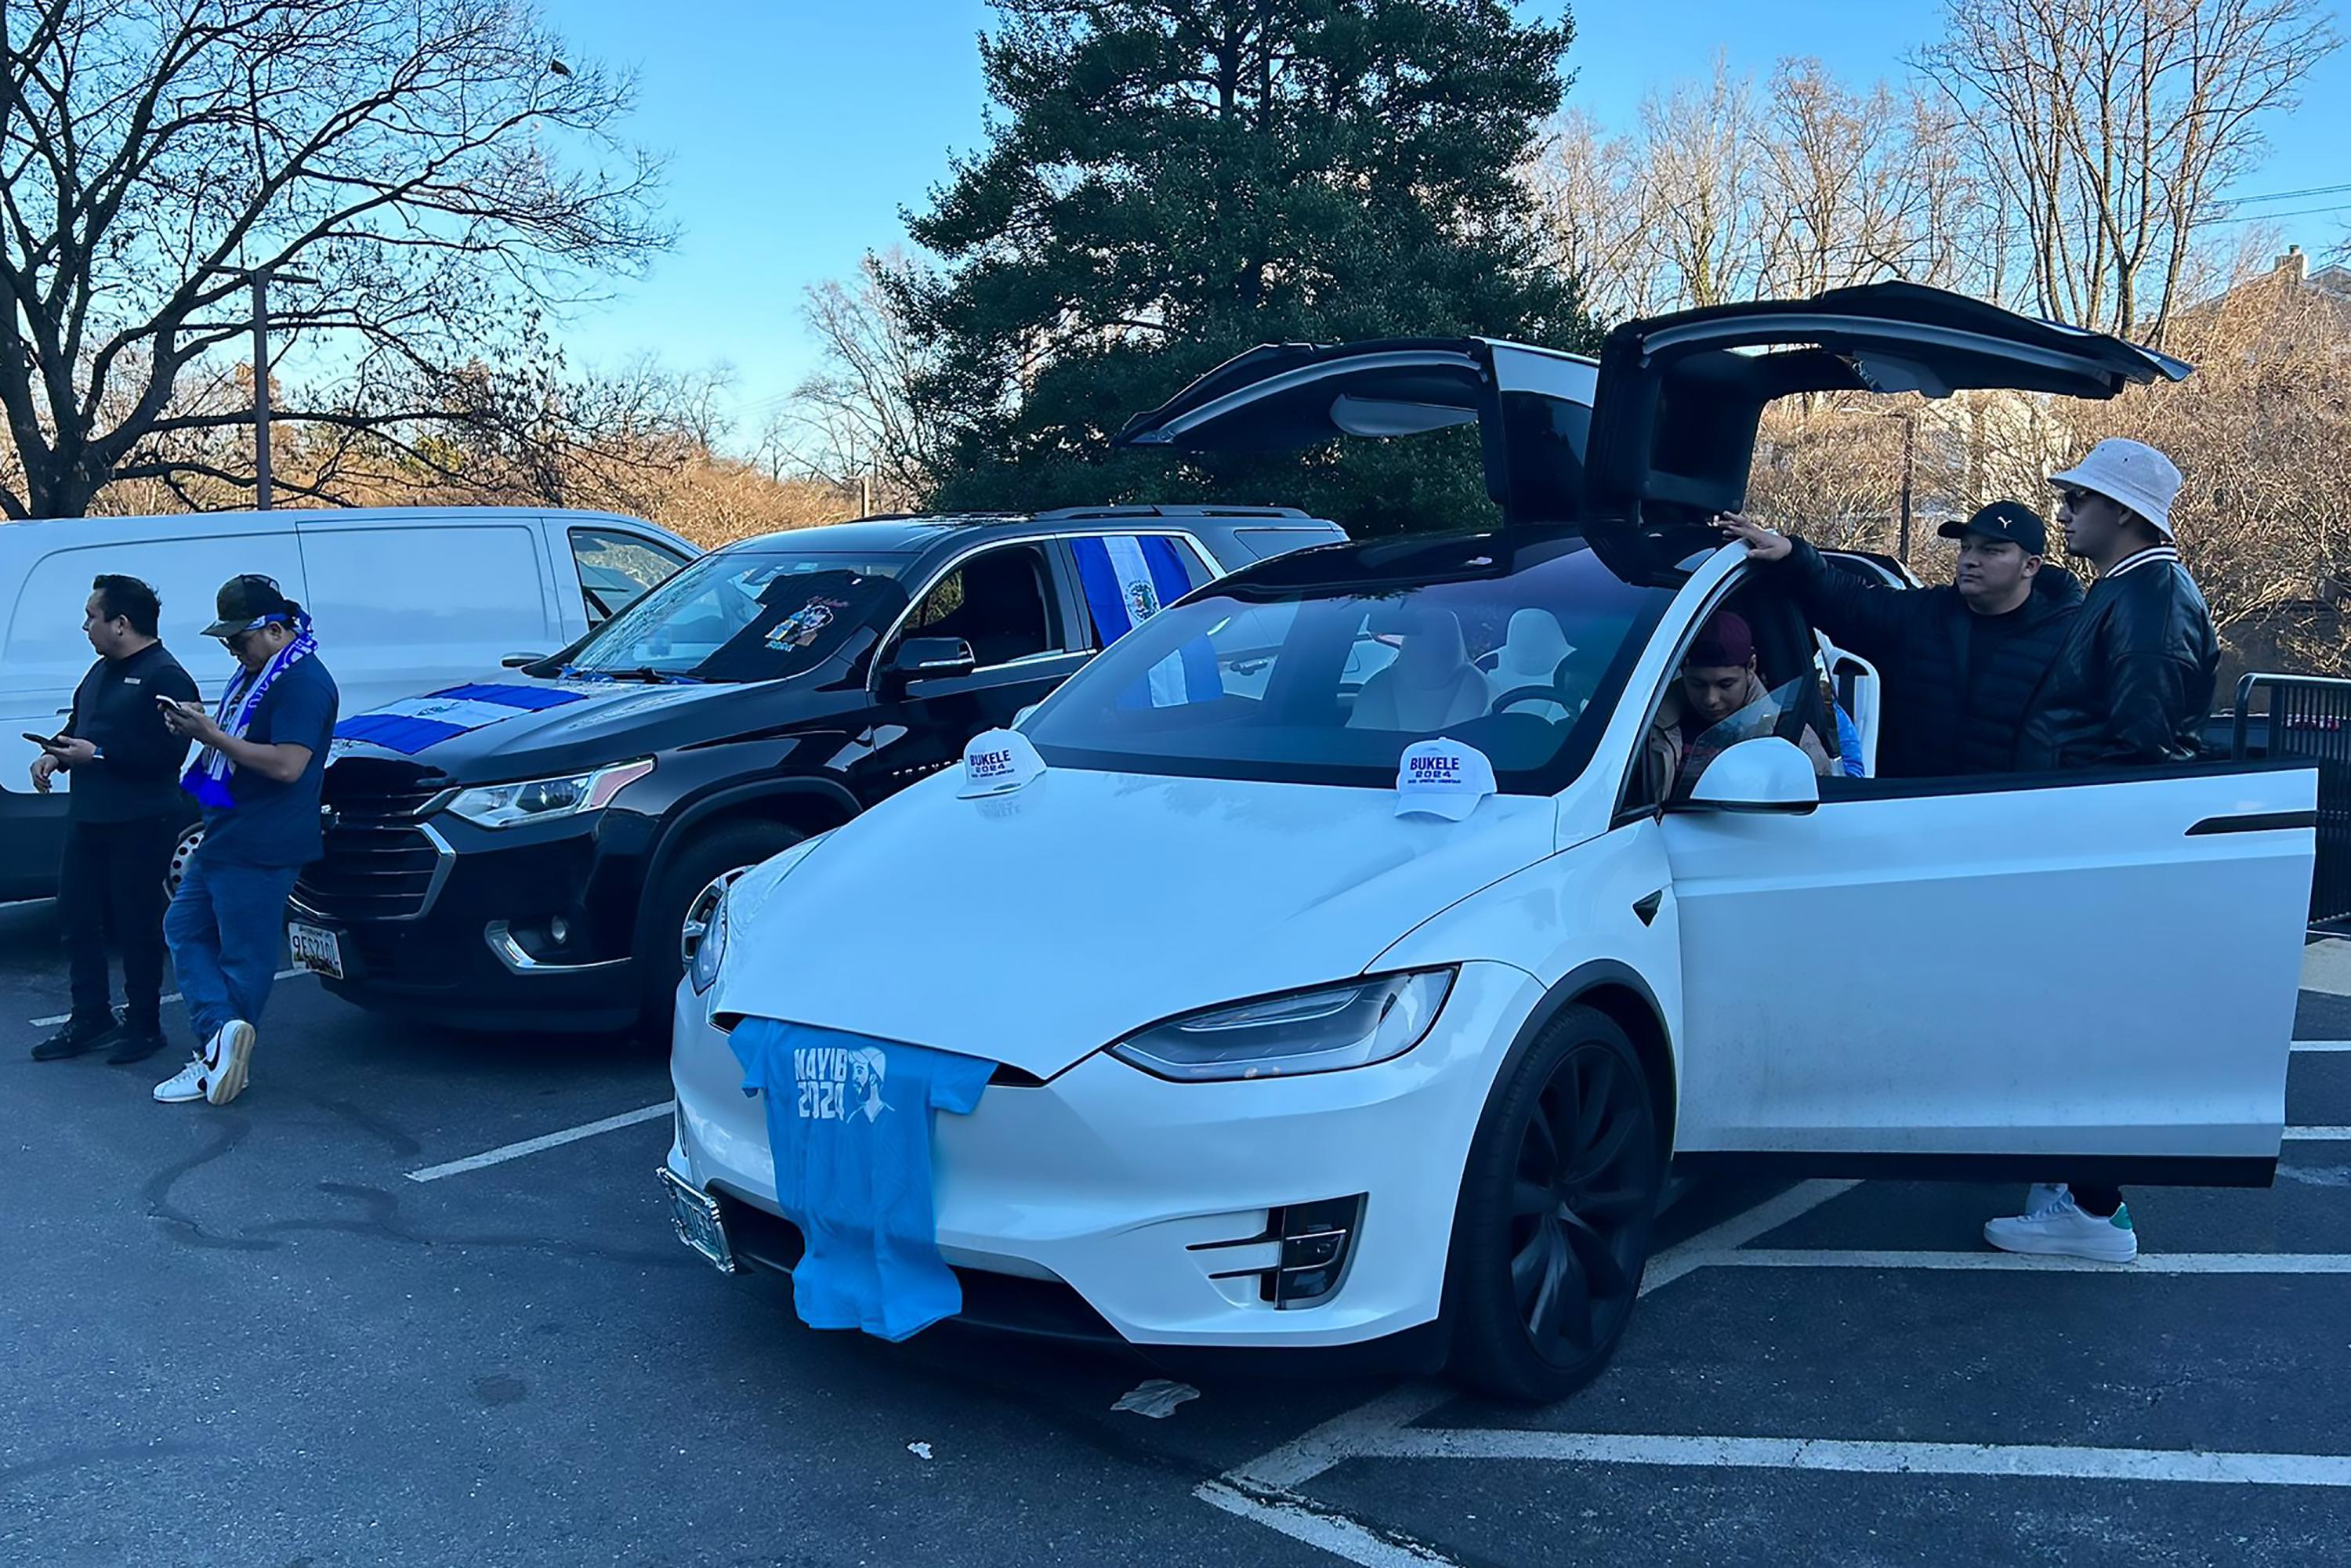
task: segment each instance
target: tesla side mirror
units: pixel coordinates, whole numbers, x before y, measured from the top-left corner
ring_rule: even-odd
[[[952,637],[908,637],[902,641],[885,665],[885,673],[901,688],[916,682],[954,678],[972,674],[977,665],[974,653],[967,640]]]
[[[1040,705],[1037,704],[1029,704],[1018,710],[1012,720],[1010,727],[1018,730]]]
[[[1687,800],[1678,804],[1681,810],[1805,814],[1816,810],[1820,802],[1818,778],[1810,758],[1795,744],[1775,736],[1739,742],[1719,754],[1698,779]]]
[[[502,669],[518,669],[541,662],[550,655],[542,653],[522,652],[507,653],[502,656],[500,662]]]

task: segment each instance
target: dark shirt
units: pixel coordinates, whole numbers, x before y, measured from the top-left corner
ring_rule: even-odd
[[[289,744],[308,747],[310,756],[300,776],[289,782],[280,782],[245,768],[233,768],[228,781],[234,808],[206,810],[203,856],[214,862],[271,868],[298,867],[320,858],[323,851],[319,815],[323,775],[339,706],[339,689],[319,656],[314,653],[285,668],[264,695],[243,738],[256,744]]]
[[[68,789],[68,819],[78,822],[113,823],[185,815],[189,806],[177,787],[190,743],[169,730],[155,698],[162,695],[183,702],[199,699],[197,685],[159,641],[121,659],[100,658],[85,675],[76,692],[71,717],[62,734],[91,741],[99,749],[98,758],[72,768]]]
[[[1981,693],[1989,672],[1998,661],[2003,646],[2021,632],[2028,629],[2028,616],[2032,607],[2030,598],[2015,609],[1994,616],[1972,612],[1966,622],[1968,642],[1967,670],[1967,708],[1971,714],[1988,706]]]

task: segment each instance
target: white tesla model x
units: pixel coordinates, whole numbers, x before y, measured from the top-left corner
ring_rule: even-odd
[[[1662,1179],[1677,1168],[2210,1184],[2266,1182],[2276,1160],[2314,841],[2315,773],[2282,762],[1926,779],[1875,778],[1876,672],[1819,634],[1784,588],[1704,526],[1742,502],[1761,405],[1792,392],[2004,387],[2096,398],[2189,368],[2140,349],[1907,284],[1631,322],[1592,361],[1475,339],[1254,350],[1126,428],[1129,444],[1259,450],[1477,423],[1501,528],[1325,547],[1249,567],[1142,620],[1020,724],[1042,769],[991,794],[946,773],[748,872],[726,894],[679,994],[674,1046],[677,1135],[665,1169],[682,1233],[724,1265],[793,1266],[801,1239],[778,1205],[768,1127],[726,1031],[763,1018],[998,1063],[968,1114],[937,1113],[931,1134],[934,1238],[974,1322],[1157,1347],[1375,1347],[1511,1397],[1559,1398],[1599,1371],[1633,1311]],[[1752,657],[1738,710],[1698,734],[1680,692],[1686,657],[1720,643],[1729,612]],[[1400,758],[1432,739],[1458,770],[1399,783]],[[2057,963],[2080,943],[2133,943],[2145,963]],[[1886,562],[1849,556],[1840,566],[1902,586]],[[1985,948],[2005,956],[1994,987],[1968,960]]]

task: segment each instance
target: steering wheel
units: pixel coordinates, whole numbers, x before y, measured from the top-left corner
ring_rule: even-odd
[[[1583,701],[1572,695],[1568,681],[1569,673],[1563,665],[1550,685],[1521,686],[1504,692],[1489,706],[1489,715],[1499,715],[1517,704],[1541,702],[1555,705],[1563,709],[1566,720],[1571,721],[1580,715]]]

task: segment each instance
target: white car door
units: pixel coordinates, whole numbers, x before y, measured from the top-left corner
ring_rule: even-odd
[[[1684,1058],[1678,1148],[1694,1156],[1758,1162],[1815,1174],[2001,1175],[2049,1179],[2266,1183],[2276,1160],[2314,849],[2316,776],[2311,768],[2224,763],[2133,772],[1931,780],[1824,780],[1823,801],[1808,812],[1671,808],[1661,824],[1683,941]]]

